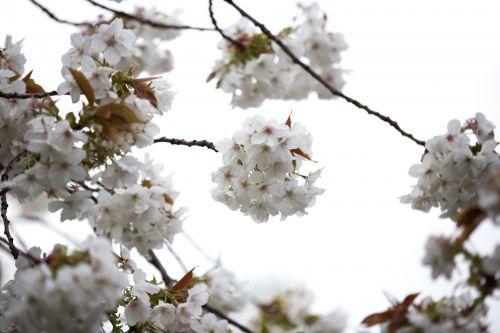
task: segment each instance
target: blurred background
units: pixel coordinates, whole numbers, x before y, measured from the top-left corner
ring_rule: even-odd
[[[186,139],[205,139],[216,142],[233,134],[247,117],[258,114],[284,122],[292,110],[292,120],[303,123],[313,136],[313,158],[325,170],[317,185],[327,190],[304,218],[290,217],[285,222],[273,217],[267,224],[257,224],[240,213],[232,211],[211,199],[211,175],[222,163],[220,155],[203,148],[157,144],[136,154],[141,157],[146,151],[156,161],[163,164],[165,173],[174,173],[174,186],[181,194],[176,203],[189,209],[184,225],[187,236],[179,234],[172,245],[189,268],[197,266],[200,273],[211,267],[211,261],[220,257],[225,267],[235,272],[258,300],[286,287],[308,287],[315,295],[314,309],[322,314],[339,307],[349,314],[349,331],[355,331],[364,316],[389,307],[385,292],[399,299],[412,292],[439,297],[451,294],[454,284],[444,280],[431,281],[429,269],[423,267],[424,244],[430,234],[450,234],[454,229],[451,220],[439,219],[437,210],[425,215],[399,203],[399,197],[408,193],[416,180],[407,175],[409,167],[420,161],[423,149],[377,119],[341,100],[320,101],[311,96],[307,101],[267,101],[261,108],[245,110],[230,108],[230,96],[204,82],[220,52],[217,47],[220,37],[216,32],[184,31],[181,36],[167,45],[174,55],[174,70],[164,76],[177,92],[172,109],[157,121],[163,136]],[[344,92],[399,122],[402,128],[423,140],[444,133],[449,120],[456,119],[463,121],[482,111],[493,123],[500,124],[500,1],[441,1],[423,0],[416,2],[389,0],[318,0],[319,4],[329,17],[328,30],[343,33],[350,49],[343,53],[342,68],[347,70]],[[53,90],[62,82],[60,57],[70,48],[69,36],[78,28],[54,22],[27,0],[0,0],[0,39],[10,33],[15,41],[24,39],[24,53],[27,58],[26,71],[33,69],[33,78],[47,90]],[[92,232],[85,221],[59,222],[58,216],[46,213],[43,201],[20,208],[12,203],[9,213],[16,239],[23,240],[28,247],[36,245],[48,252],[56,242],[63,243],[85,239]],[[128,1],[121,4],[100,0],[115,8],[131,12],[135,5],[154,6],[168,14],[180,8],[184,24],[211,27],[206,0]],[[298,11],[294,0],[238,0],[238,4],[276,32],[289,25]],[[78,21],[95,19],[99,14],[108,14],[83,0],[45,0],[44,4],[61,18]],[[479,251],[491,251],[500,238],[500,231],[484,224],[470,244]],[[215,0],[214,8],[220,27],[227,27],[239,19],[238,14],[221,0]],[[171,275],[179,278],[184,273],[168,250],[157,252]],[[13,264],[9,256],[1,252],[2,285],[13,276]],[[493,332],[500,332],[500,307],[493,302],[490,317],[494,323]],[[58,104],[73,110],[79,109],[63,96]],[[468,273],[463,270],[454,281],[464,280]],[[150,274],[156,274],[155,269],[144,263]],[[188,238],[203,250],[198,251]]]

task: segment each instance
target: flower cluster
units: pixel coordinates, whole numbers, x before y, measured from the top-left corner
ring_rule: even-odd
[[[223,203],[233,210],[239,210],[246,215],[250,215],[257,222],[267,222],[269,215],[274,216],[280,213],[282,219],[295,214],[302,215],[306,214],[305,209],[314,204],[317,195],[324,192],[313,185],[320,175],[320,169],[308,175],[300,175],[300,168],[303,160],[310,160],[312,139],[303,126],[298,123],[291,124],[291,118],[284,124],[280,124],[273,120],[266,120],[259,115],[246,119],[242,129],[234,134],[232,138],[224,140],[216,145],[217,149],[223,153],[224,166],[212,174],[212,179],[218,186],[212,190],[212,195],[215,200]]]
[[[151,25],[141,23],[131,19],[123,18],[123,23],[126,28],[133,32],[137,39],[135,40],[134,49],[127,57],[123,57],[114,67],[127,71],[131,63],[137,64],[139,72],[145,72],[151,75],[155,75],[171,71],[174,65],[174,59],[171,51],[166,47],[164,42],[173,40],[181,35],[181,29],[172,28],[168,29],[155,27]],[[149,8],[138,6],[133,14],[137,18],[173,27],[183,25],[179,18],[179,10],[170,15],[158,11],[155,7]],[[81,33],[85,35],[91,35],[95,32],[95,28],[86,27]],[[117,18],[108,19],[99,16],[98,24],[105,24]]]
[[[111,246],[107,240],[98,238],[89,239],[82,250],[70,252],[64,247],[57,245],[49,256],[39,260],[41,251],[36,248],[31,249],[28,258],[19,258],[16,263],[17,269],[14,279],[5,285],[0,294],[0,331],[32,333],[45,332],[100,332],[102,323],[109,311],[114,311],[123,291],[128,285],[127,273],[117,270]],[[40,263],[34,263],[35,258]]]
[[[448,133],[426,141],[426,150],[421,163],[411,167],[409,172],[411,176],[418,178],[418,181],[409,195],[402,197],[401,202],[412,204],[412,208],[428,212],[433,207],[440,207],[443,213],[441,217],[449,217],[455,220],[460,212],[478,203],[478,193],[490,176],[500,171],[500,156],[495,152],[496,144],[493,131],[494,125],[486,119],[483,114],[478,113],[474,119],[468,120],[462,128],[458,120],[451,120],[448,125]],[[471,143],[468,133],[470,131],[476,142]]]
[[[23,135],[28,129],[27,123],[33,116],[33,105],[32,101],[0,98],[0,171],[4,170],[24,149]],[[13,43],[11,36],[7,36],[4,48],[0,48],[0,91],[7,93],[26,93],[26,82],[20,78],[24,71],[24,66],[26,59],[21,52],[22,42]]]
[[[241,45],[235,45],[226,40],[222,40],[219,46],[223,53],[222,59],[217,62],[209,79],[217,78],[217,87],[232,95],[231,105],[243,108],[256,107],[261,105],[265,99],[291,99],[298,100],[307,98],[311,92],[316,92],[320,98],[328,99],[335,97],[304,71],[293,63],[290,59],[277,45],[264,35],[256,32],[255,27],[249,20],[242,19],[234,26],[224,32]],[[336,89],[340,90],[344,84],[342,76],[342,71],[338,66],[341,51],[345,50],[347,46],[341,34],[326,31],[327,18],[316,3],[309,6],[300,6],[302,12],[291,27],[285,28],[277,35],[285,45],[289,47],[298,58],[304,59],[310,67]]]
[[[384,317],[385,321],[381,326],[381,332],[386,333],[394,332],[401,333],[436,332],[473,333],[487,332],[488,328],[485,324],[486,312],[487,308],[481,303],[475,304],[473,299],[469,293],[465,293],[460,295],[441,299],[436,302],[429,297],[424,298],[419,304],[406,302],[398,304],[392,309],[385,311],[389,315],[379,317]],[[410,297],[416,295],[410,295],[405,301]]]
[[[134,285],[126,289],[120,302],[120,307],[110,314],[109,318],[113,328],[113,332],[129,332],[135,330],[142,332],[184,332],[207,333],[211,332],[222,333],[230,332],[227,321],[218,319],[212,314],[203,312],[203,306],[208,303],[209,295],[207,287],[204,283],[197,282],[191,270],[174,285],[166,288],[154,278],[148,282],[145,272],[137,268],[136,264],[130,257],[130,252],[123,248],[122,258],[133,272]]]
[[[325,315],[319,315],[311,312],[310,308],[313,299],[312,295],[305,290],[301,289],[292,289],[275,296],[269,301],[258,305],[259,309],[259,317],[255,322],[256,329],[265,332],[275,333],[294,332],[323,333],[340,333],[344,331],[346,327],[347,319],[343,313],[339,311],[333,311]]]
[[[111,193],[106,191],[100,191],[97,200],[89,215],[89,219],[97,234],[105,236],[129,248],[136,247],[140,253],[145,254],[151,249],[161,248],[166,240],[172,241],[175,234],[181,230],[182,216],[186,209],[173,210],[174,202],[178,194],[172,187],[171,177],[163,177],[160,173],[162,169],[161,165],[154,165],[150,159],[143,163],[129,156],[126,156],[107,165],[104,171],[96,176],[102,177],[103,185],[114,189]]]
[[[207,285],[210,296],[208,304],[213,307],[225,313],[230,312],[239,312],[245,307],[249,299],[249,295],[245,289],[243,284],[237,280],[234,273],[224,268],[220,262],[217,262],[217,265],[203,275],[199,280]]]
[[[154,75],[171,71],[174,65],[174,59],[171,51],[164,46],[164,42],[172,40],[180,36],[182,30],[178,29],[162,29],[153,27],[149,25],[136,23],[135,21],[127,21],[127,26],[133,29],[138,38],[137,45],[138,52],[134,55],[133,61],[138,62],[140,70],[148,73]],[[171,15],[167,15],[153,8],[136,7],[135,15],[144,19],[168,25],[177,26],[182,24],[178,16],[179,12],[175,12]]]
[[[152,121],[153,116],[169,109],[172,101],[172,94],[166,81],[151,79],[136,79],[134,66],[127,73],[116,69],[114,65],[133,54],[135,37],[132,31],[124,28],[122,20],[118,19],[108,24],[101,24],[93,35],[72,34],[71,38],[72,48],[62,57],[64,82],[57,88],[60,94],[69,93],[76,104],[84,94],[86,101],[79,113],[69,112],[64,115],[50,98],[27,101],[22,108],[9,108],[3,122],[2,141],[9,139],[13,144],[1,147],[2,166],[6,168],[10,164],[10,181],[1,183],[1,188],[5,188],[20,201],[30,200],[45,192],[53,201],[48,205],[51,211],[61,210],[61,221],[88,218],[98,234],[122,243],[129,248],[136,247],[142,253],[161,246],[166,239],[171,240],[174,234],[180,230],[182,210],[174,211],[173,206],[177,194],[172,188],[171,179],[160,176],[161,169],[150,161],[142,163],[127,155],[133,147],[143,147],[152,143],[158,128]],[[9,44],[3,53],[6,61],[1,65],[17,70],[7,75],[13,75],[22,71],[22,67],[16,66],[24,62],[19,53],[20,44]],[[19,92],[34,92],[41,89],[28,74],[19,84]],[[10,80],[9,86],[14,86],[16,81]],[[0,101],[7,104],[11,100]]]

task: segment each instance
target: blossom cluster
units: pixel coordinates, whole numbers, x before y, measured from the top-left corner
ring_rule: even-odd
[[[323,190],[314,186],[315,181],[319,178],[321,170],[305,175],[299,174],[303,160],[311,160],[311,136],[301,124],[297,123],[291,124],[290,117],[285,124],[280,124],[273,120],[266,120],[260,116],[254,116],[245,121],[241,130],[235,133],[231,139],[225,139],[216,145],[217,149],[222,152],[224,165],[212,174],[212,179],[218,186],[212,190],[212,195],[215,200],[223,203],[233,210],[240,210],[244,215],[249,215],[257,222],[266,222],[270,216],[281,214],[282,219],[294,214],[301,215],[306,214],[306,208],[314,205],[317,194],[322,194]]]
[[[254,325],[256,329],[265,332],[275,333],[296,332],[321,333],[341,333],[346,329],[347,317],[340,311],[333,311],[325,315],[320,315],[313,313],[310,309],[313,299],[312,295],[306,290],[302,289],[291,289],[276,295],[270,301],[259,304],[259,317],[255,320]]]
[[[135,79],[136,70],[133,66],[125,73],[114,66],[134,53],[135,34],[130,30],[124,29],[122,20],[117,19],[108,24],[101,24],[92,35],[73,34],[71,38],[72,48],[62,57],[64,82],[57,88],[60,94],[70,93],[74,104],[83,96],[87,99],[79,112],[62,112],[50,98],[26,100],[0,100],[2,108],[2,142],[12,142],[12,145],[1,145],[1,166],[8,171],[9,181],[2,182],[1,188],[7,190],[20,201],[32,200],[44,192],[51,200],[48,210],[55,211],[61,210],[61,221],[88,218],[98,234],[120,242],[128,248],[136,247],[142,253],[162,246],[165,240],[172,240],[173,235],[180,230],[183,209],[173,210],[173,204],[177,194],[172,187],[171,178],[160,175],[161,169],[148,160],[144,164],[127,155],[133,147],[142,148],[152,143],[159,128],[152,122],[154,115],[169,110],[173,96],[166,81],[149,78]],[[20,75],[25,58],[20,54],[20,43],[13,44],[9,42],[3,51],[2,73],[8,78],[12,75]],[[37,92],[41,89],[28,74],[23,80],[6,79],[1,91]]]
[[[105,166],[105,170],[97,175],[102,178],[103,184],[108,188],[113,188],[112,192],[100,191],[96,203],[89,212],[88,217],[97,234],[106,236],[130,249],[134,247],[141,253],[146,254],[150,249],[161,248],[166,240],[173,241],[173,236],[181,230],[182,218],[185,208],[174,210],[173,205],[178,193],[173,190],[171,177],[161,176],[162,166],[155,164],[149,159],[142,163],[130,156],[126,156]]]
[[[27,123],[33,116],[34,107],[32,101],[0,98],[0,131],[1,135],[0,154],[0,170],[4,170],[24,149],[23,135],[28,129]],[[22,40],[13,44],[11,36],[7,36],[4,47],[0,49],[0,91],[8,93],[26,93],[26,82],[20,78],[24,71],[24,66],[26,59],[21,51],[22,47]]]
[[[224,268],[220,262],[216,265],[197,280],[206,284],[210,297],[208,303],[211,306],[225,313],[232,312],[239,312],[244,308],[249,300],[249,294],[245,289],[243,283],[237,280],[234,273]]]
[[[122,58],[120,62],[116,64],[116,68],[127,70],[131,63],[137,64],[139,72],[144,72],[153,75],[161,74],[171,71],[174,65],[174,58],[172,53],[169,49],[165,47],[165,42],[170,41],[180,36],[182,29],[170,28],[168,29],[155,27],[151,25],[141,23],[131,19],[123,18],[124,26],[135,34],[136,38],[134,50],[126,57]],[[179,18],[179,11],[176,11],[169,16],[153,7],[147,8],[138,5],[132,15],[141,19],[173,27],[183,25]],[[81,31],[85,35],[91,35],[95,32],[95,28],[88,27]],[[98,24],[104,24],[114,19],[106,19],[99,16]]]
[[[408,174],[419,179],[409,195],[402,197],[402,202],[411,204],[412,208],[428,212],[433,207],[441,207],[442,217],[449,217],[455,220],[461,211],[478,204],[478,194],[489,178],[500,171],[500,158],[495,149],[497,144],[494,138],[494,125],[485,118],[483,114],[477,113],[475,118],[468,120],[462,127],[457,119],[449,122],[447,133],[426,141],[426,150],[421,163],[411,167]],[[474,138],[473,142],[469,139],[469,134]],[[487,200],[483,199],[484,205]]]
[[[114,311],[117,303],[122,297],[122,292],[128,284],[127,273],[116,269],[116,262],[109,241],[101,238],[88,239],[83,249],[71,252],[61,246],[55,246],[51,254],[44,258],[40,258],[41,250],[33,247],[29,252],[28,257],[22,257],[16,261],[17,270],[14,279],[4,286],[0,295],[0,331],[32,333],[45,332],[79,332],[84,333],[101,331],[101,325],[109,311]]]
[[[331,93],[299,67],[294,65],[291,59],[281,50],[279,46],[263,34],[256,32],[256,28],[248,19],[241,19],[238,23],[225,31],[227,35],[240,44],[235,45],[230,41],[222,40],[219,45],[222,50],[222,59],[218,60],[209,79],[216,79],[218,88],[232,95],[231,105],[243,108],[256,107],[261,105],[265,99],[289,99],[298,100],[307,98],[311,92],[316,92],[319,98],[328,99],[334,97]],[[306,6],[300,6],[301,14],[295,20],[292,26],[282,30],[277,36],[299,59],[303,59],[318,74],[335,89],[340,90],[344,84],[342,76],[343,71],[338,67],[341,58],[339,53],[347,48],[342,35],[338,33],[331,33],[326,30],[327,18],[316,3]]]
[[[413,302],[416,295],[409,295],[402,304],[397,304],[391,309],[383,313],[378,318],[383,321],[381,328],[381,333],[388,333],[392,332],[401,333],[440,332],[469,333],[479,333],[488,331],[485,321],[487,307],[481,303],[475,303],[475,299],[468,293],[464,293],[457,296],[452,296],[435,301],[428,296],[418,303]],[[365,319],[365,323],[370,323],[369,317]],[[377,314],[371,317],[375,321]]]
[[[118,307],[110,315],[110,321],[113,327],[113,332],[128,332],[135,330],[142,332],[184,332],[207,333],[211,332],[222,333],[230,332],[227,321],[217,319],[214,315],[203,310],[203,306],[207,304],[210,295],[207,285],[193,276],[193,271],[189,272],[173,286],[165,286],[154,278],[148,281],[145,272],[137,268],[136,264],[130,257],[130,252],[123,248],[121,256],[122,260],[133,273],[134,284],[125,290]]]

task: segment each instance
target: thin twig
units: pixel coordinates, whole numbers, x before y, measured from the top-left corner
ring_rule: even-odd
[[[213,1],[209,0],[209,8],[208,6],[209,11],[209,15],[212,23],[216,31],[225,39],[237,47],[237,48],[242,49],[244,48],[243,44],[229,36],[224,33],[222,29],[218,26],[213,10]]]
[[[122,11],[116,10],[96,2],[92,0],[85,0],[95,6],[113,13],[118,16],[133,20],[143,24],[158,28],[166,29],[183,30],[209,31],[215,31],[215,29],[202,27],[198,27],[186,25],[181,25],[165,24],[158,22],[153,21],[134,15]]]
[[[39,93],[27,93],[23,94],[17,93],[8,93],[0,91],[0,98],[13,99],[23,99],[38,98],[42,98],[46,97],[60,95],[56,92],[58,91],[54,91]]]
[[[253,333],[253,331],[234,320],[229,317],[220,311],[214,308],[207,304],[205,304],[204,306],[203,304],[203,309],[214,314],[218,317],[225,320],[230,324],[236,327],[242,331],[242,332],[249,333]]]
[[[174,249],[168,240],[165,240],[165,244],[168,250],[172,255],[179,265],[185,274],[186,273],[188,272],[187,266],[184,263],[183,261]]]
[[[417,143],[418,145],[425,146],[425,142],[416,138],[411,134],[403,130],[396,121],[392,120],[391,118],[371,109],[357,100],[346,95],[332,86],[310,67],[299,59],[279,38],[272,34],[268,28],[245,11],[231,0],[223,0],[237,10],[242,16],[247,18],[263,32],[266,36],[277,44],[289,57],[293,62],[299,66],[323,86],[332,94],[339,97],[372,115],[387,123],[398,131],[402,135]]]
[[[47,8],[38,2],[34,0],[29,0],[29,1],[40,9],[52,19],[57,22],[65,24],[67,24],[80,27],[81,26],[93,26],[93,24],[89,22],[77,22],[65,20],[58,17]]]
[[[200,245],[195,242],[186,232],[185,230],[182,230],[181,233],[186,239],[194,249],[195,249],[207,259],[210,263],[214,265],[217,261],[212,258],[207,252],[202,249]]]
[[[150,263],[157,268],[161,275],[163,280],[165,283],[167,287],[169,287],[173,286],[176,282],[176,280],[172,279],[168,274],[166,270],[156,255],[153,250],[149,250],[148,253],[150,257],[151,258],[147,258]]]
[[[42,262],[42,260],[34,257],[30,254],[27,252],[26,252],[19,250],[19,254],[25,257],[30,260],[33,264],[37,264]],[[10,250],[7,246],[9,245],[9,241],[6,239],[2,237],[0,237],[0,242],[5,243],[3,244],[0,243],[0,247],[8,252],[10,252]]]
[[[154,143],[158,143],[162,142],[165,143],[169,143],[173,145],[182,145],[190,147],[195,146],[204,147],[213,151],[218,152],[218,151],[215,147],[214,143],[211,142],[206,140],[193,140],[189,141],[182,139],[169,138],[163,137],[161,137],[154,140]]]

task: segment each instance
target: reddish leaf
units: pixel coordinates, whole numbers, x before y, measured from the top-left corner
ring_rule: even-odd
[[[296,149],[292,149],[291,152],[296,155],[298,155],[310,161],[311,161],[311,159],[308,154],[304,153],[300,148],[294,148]]]
[[[363,319],[362,324],[363,324],[369,327],[379,324],[383,323],[389,320],[392,316],[393,311],[391,310],[387,310],[387,311],[379,313],[375,313],[371,315],[370,315]]]
[[[182,277],[171,289],[173,291],[179,291],[187,288],[192,280],[193,276],[193,272],[195,268],[194,268],[191,270]]]
[[[291,112],[285,123],[285,125],[287,125],[290,129],[291,127],[292,122],[291,117]]]
[[[94,91],[91,85],[87,79],[84,75],[84,74],[79,71],[72,68],[69,68],[69,70],[76,82],[81,91],[83,92],[87,99],[90,105],[93,105],[95,101],[95,96]]]
[[[33,71],[30,71],[23,79],[23,80],[26,85],[26,92],[29,93],[41,93],[45,92],[43,88],[39,85],[32,79],[31,80],[31,75]]]
[[[158,102],[154,91],[151,87],[150,85],[145,83],[147,81],[140,81],[143,80],[147,80],[148,78],[144,79],[134,81],[134,85],[135,93],[138,98],[144,99],[148,100],[156,109],[158,106]],[[155,78],[150,78],[153,79]]]

